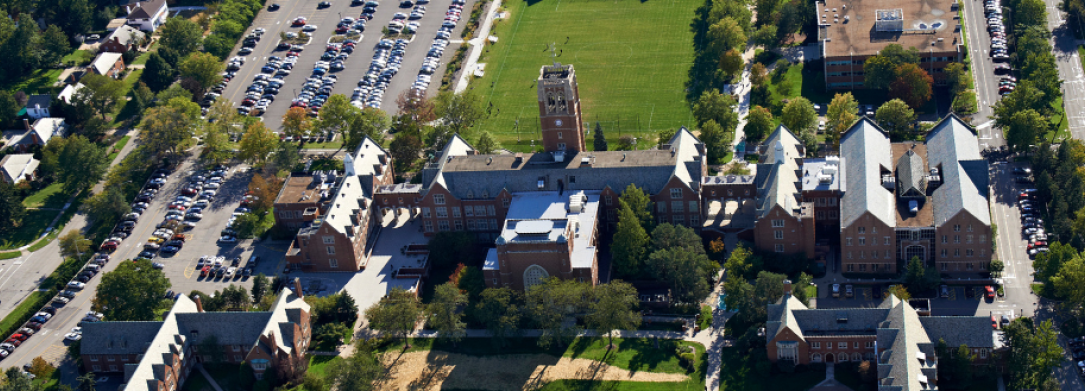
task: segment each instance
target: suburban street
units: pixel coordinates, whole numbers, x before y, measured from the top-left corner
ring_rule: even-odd
[[[1078,43],[1070,27],[1063,18],[1064,14],[1057,9],[1062,0],[1044,0],[1047,5],[1048,26],[1052,32],[1052,45],[1060,77],[1063,82],[1063,99],[1071,134],[1074,139],[1085,140],[1085,76],[1082,71],[1081,60],[1077,52]]]
[[[308,24],[319,27],[312,34],[310,43],[306,45],[290,75],[284,77],[284,85],[262,118],[270,130],[279,131],[282,117],[289,108],[295,92],[299,92],[323,53],[326,44],[335,33],[335,26],[344,17],[359,17],[362,8],[344,0],[332,2],[331,8],[317,9],[316,3],[299,0],[285,0],[278,11],[263,10],[247,31],[262,27],[267,30],[235,77],[223,92],[223,97],[238,107],[245,96],[245,92],[270,56],[285,57],[286,51],[276,50],[280,32],[301,31],[301,27],[291,27],[291,21],[300,16],[306,17]],[[427,11],[413,40],[407,47],[400,71],[391,81],[382,101],[381,110],[394,114],[398,109],[395,104],[396,97],[408,89],[415,80],[451,0],[434,0],[426,5]],[[338,78],[332,93],[349,97],[369,68],[382,30],[397,12],[409,13],[410,9],[399,8],[395,1],[383,1],[372,18],[354,52],[345,62],[345,70],[328,73]],[[463,41],[459,36],[468,22],[470,10],[475,2],[469,0],[464,7],[463,19],[459,22],[443,55],[440,67],[434,72],[427,96],[435,96],[446,65]],[[239,42],[234,51],[241,47]]]
[[[994,64],[989,54],[991,45],[990,36],[986,31],[986,18],[984,14],[983,4],[978,0],[962,1],[964,9],[963,13],[968,51],[974,82],[978,112],[972,115],[972,125],[976,127],[981,149],[996,148],[1006,144],[1000,131],[992,126],[991,116],[993,112],[991,108],[1000,98],[998,91],[999,76],[994,74]]]

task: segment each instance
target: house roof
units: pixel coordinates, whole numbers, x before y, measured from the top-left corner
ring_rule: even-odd
[[[28,137],[35,134],[44,146],[52,137],[63,137],[66,130],[66,124],[63,118],[48,117],[38,119],[31,127],[31,129],[18,140],[12,143],[16,144],[35,143],[35,137]]]
[[[32,95],[28,97],[26,107],[31,108],[39,107],[47,109],[50,107],[52,96],[42,94],[44,95]]]
[[[758,191],[757,217],[761,218],[770,212],[777,205],[787,211],[791,211],[799,207],[797,196],[800,190],[798,172],[800,168],[802,141],[781,124],[766,140],[764,144],[767,148],[766,152],[762,157],[762,163],[758,165],[755,183]]]
[[[139,2],[128,6],[132,7],[130,12],[126,18],[130,20],[135,19],[147,19],[153,17],[162,8],[166,6],[166,0],[150,0],[148,1]]]
[[[934,224],[939,227],[949,219],[964,211],[987,225],[991,224],[988,200],[989,194],[988,188],[989,178],[987,161],[980,155],[977,137],[973,129],[955,116],[951,114],[938,123],[927,135],[928,162],[930,167],[939,168],[943,183],[934,191],[933,198],[935,203]]]
[[[85,86],[81,83],[77,83],[73,85],[71,84],[65,86],[63,90],[58,94],[58,98],[63,101],[70,104],[72,99],[73,95]]]
[[[132,38],[138,39],[142,39],[146,36],[143,32],[129,25],[126,25],[119,27],[110,34],[106,39],[106,41],[111,41],[115,38],[117,38],[118,42],[123,45],[129,45],[134,43]]]
[[[908,150],[898,161],[896,167],[896,172],[898,183],[898,193],[902,196],[924,197],[926,193],[926,168],[922,156],[918,155],[912,150]]]
[[[115,65],[117,61],[121,59],[122,55],[121,53],[107,52],[102,52],[94,59],[90,66],[93,69],[99,74],[104,74]]]
[[[539,191],[539,178],[551,178],[546,184],[546,190],[557,190],[558,178],[569,189],[600,190],[607,188],[624,189],[629,184],[635,184],[649,194],[657,194],[674,176],[693,189],[699,186],[704,153],[703,144],[684,128],[679,130],[661,150],[621,151],[587,151],[564,155],[559,161],[553,153],[541,153],[474,155],[471,147],[460,138],[454,137],[438,158],[428,164],[423,175],[427,190],[439,184],[460,199],[495,197],[503,190],[511,192]]]
[[[841,200],[841,227],[848,227],[864,214],[869,213],[890,227],[895,226],[894,205],[894,196],[892,192],[884,188],[881,183],[881,170],[891,172],[892,168],[890,143],[886,133],[866,116],[862,117],[845,132],[840,142],[841,157],[846,160],[845,174],[848,179],[848,188]]]
[[[15,183],[24,178],[26,174],[35,172],[40,162],[33,158],[33,154],[9,154],[0,159],[0,171],[3,175],[5,181],[9,183]]]
[[[163,321],[146,321],[144,322],[99,322],[87,323],[82,326],[84,334],[93,337],[82,340],[80,347],[80,354],[143,354],[147,348],[147,342],[152,340],[162,327]]]

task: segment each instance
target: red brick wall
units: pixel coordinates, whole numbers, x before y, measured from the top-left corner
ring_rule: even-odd
[[[951,273],[973,273],[986,271],[991,259],[991,232],[990,227],[966,212],[962,212],[948,220],[936,229],[935,244],[936,248],[935,257],[935,265],[940,272]]]
[[[852,273],[896,273],[897,268],[895,234],[893,229],[876,218],[868,212],[857,219],[849,226],[842,229],[841,234],[841,245],[842,271]],[[879,270],[875,270],[873,265],[877,265]]]
[[[703,225],[703,217],[700,196],[697,192],[691,189],[677,177],[672,177],[670,181],[663,187],[659,193],[649,196],[654,206],[654,213],[658,223],[669,223],[686,226],[691,226],[699,230]],[[680,193],[679,197],[675,198],[671,190],[676,188],[675,192]],[[681,211],[675,212],[676,201],[681,207]]]
[[[757,249],[768,252],[779,252],[785,254],[803,254],[809,258],[813,258],[812,232],[808,232],[812,227],[807,228],[802,220],[780,206],[776,206],[764,217],[755,222],[755,236]],[[782,227],[773,227],[773,220],[784,223]],[[777,245],[783,245],[782,251],[777,251]],[[782,235],[777,239],[777,230]]]

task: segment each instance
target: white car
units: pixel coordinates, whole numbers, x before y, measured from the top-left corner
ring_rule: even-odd
[[[51,300],[55,303],[64,304],[70,303],[70,299],[65,297],[58,296]]]
[[[71,341],[77,341],[81,340],[83,334],[79,333],[74,333],[74,332],[65,335],[65,339]]]
[[[219,239],[220,242],[225,243],[235,243],[238,241],[236,237],[228,236],[224,236]]]
[[[302,26],[302,31],[306,32],[310,32],[318,30],[316,25],[308,25],[308,24],[303,27]]]
[[[83,289],[85,288],[85,284],[81,282],[73,281],[67,284],[68,289],[69,288],[76,289]]]

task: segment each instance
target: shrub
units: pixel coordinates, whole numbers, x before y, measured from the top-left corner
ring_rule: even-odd
[[[877,371],[876,367],[869,361],[862,361],[858,366],[857,370],[861,381],[865,383],[873,383],[876,379]]]

